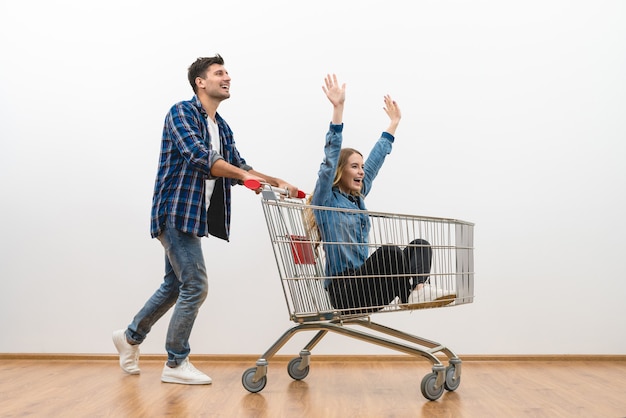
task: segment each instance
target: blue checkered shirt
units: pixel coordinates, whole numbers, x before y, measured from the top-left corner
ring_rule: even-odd
[[[216,120],[219,128],[222,151],[212,149],[207,122],[207,115],[196,95],[191,100],[179,102],[173,105],[166,116],[163,130],[160,155],[154,190],[151,215],[151,236],[156,237],[161,233],[166,222],[182,232],[192,233],[198,236],[209,236],[208,222],[223,222],[223,229],[226,235],[219,237],[228,240],[230,225],[231,179],[224,179],[223,195],[224,209],[222,215],[215,219],[208,220],[205,198],[205,188],[206,180],[215,178],[210,175],[211,165],[221,158],[236,166],[246,170],[250,169],[237,150],[231,129],[220,115],[216,113]]]

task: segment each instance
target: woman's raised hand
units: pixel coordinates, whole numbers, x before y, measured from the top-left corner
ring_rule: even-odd
[[[385,104],[384,109],[390,119],[390,124],[386,131],[394,136],[397,128],[401,118],[401,113],[400,109],[398,105],[389,95],[385,95],[384,100]]]
[[[332,76],[328,74],[325,79],[325,86],[322,86],[322,88],[329,100],[335,107],[343,105],[345,101],[345,91],[346,87],[345,83],[340,86],[337,80],[337,77],[334,73]]]
[[[392,121],[399,122],[401,117],[401,113],[400,109],[398,105],[389,95],[385,95],[384,100],[385,104],[384,109],[387,114]]]

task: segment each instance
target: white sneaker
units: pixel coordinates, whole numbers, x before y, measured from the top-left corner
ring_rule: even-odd
[[[139,349],[139,345],[132,345],[127,342],[125,333],[125,329],[114,331],[112,338],[114,344],[120,356],[119,361],[120,366],[127,374],[140,374],[140,369],[138,366],[139,357],[140,353]]]
[[[381,312],[392,311],[401,310],[402,308],[400,304],[400,299],[401,298],[397,297],[387,305],[381,309]]]
[[[170,383],[187,384],[191,385],[198,384],[212,384],[212,379],[208,376],[195,368],[187,357],[181,364],[174,368],[169,367],[166,362],[164,366],[161,378],[161,382]]]
[[[455,301],[456,296],[456,292],[445,289],[440,289],[429,284],[425,284],[421,289],[414,289],[408,298],[407,305],[408,309],[414,309],[438,307],[447,305]]]

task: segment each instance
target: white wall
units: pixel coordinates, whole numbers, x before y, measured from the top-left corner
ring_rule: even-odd
[[[0,115],[1,121],[0,184],[2,231],[0,261],[0,353],[114,353],[109,333],[126,325],[162,280],[163,256],[159,242],[149,238],[149,214],[163,117],[173,102],[192,97],[185,69],[198,56],[222,54],[232,78],[232,97],[219,108],[234,130],[241,153],[257,169],[278,175],[310,191],[314,184],[331,109],[321,89],[324,75],[334,71],[348,86],[344,142],[366,152],[387,124],[382,98],[388,92],[398,101],[404,114],[394,150],[368,199],[369,209],[457,218],[475,222],[476,303],[460,307],[378,316],[380,322],[448,344],[455,352],[469,354],[625,354],[626,234],[626,3],[619,1],[335,1],[297,2],[282,0],[256,1],[40,1],[0,4]],[[203,246],[210,271],[210,295],[199,315],[191,342],[194,354],[261,354],[290,325],[258,197],[239,188],[234,194],[232,242],[206,239]],[[316,348],[317,353],[381,353],[384,349],[331,335]],[[145,353],[163,353],[167,319],[160,321],[141,349]],[[295,353],[311,335],[301,334],[284,349]]]

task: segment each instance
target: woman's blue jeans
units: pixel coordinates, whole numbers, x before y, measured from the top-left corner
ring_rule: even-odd
[[[190,354],[189,337],[200,307],[208,295],[208,282],[206,268],[201,247],[201,238],[193,234],[183,233],[168,224],[158,238],[165,250],[165,272],[164,281],[133,319],[126,332],[128,340],[133,344],[138,344],[142,343],[154,324],[174,305],[174,309],[168,328],[165,347],[168,354],[168,365],[174,367],[183,362]]]

